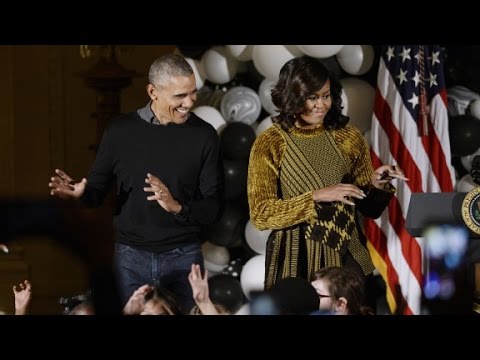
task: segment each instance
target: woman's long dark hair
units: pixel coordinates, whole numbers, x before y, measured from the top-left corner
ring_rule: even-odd
[[[348,116],[342,115],[342,101],[341,96],[342,88],[340,83],[332,73],[317,59],[307,56],[295,58],[284,64],[280,71],[279,79],[271,92],[272,102],[280,112],[278,116],[272,117],[273,121],[279,123],[283,129],[287,130],[294,126],[296,116],[300,116],[305,108],[305,103],[309,96],[318,92],[325,84],[330,79],[330,84],[332,105],[325,117],[323,126],[327,129],[337,129],[345,127],[349,120]]]

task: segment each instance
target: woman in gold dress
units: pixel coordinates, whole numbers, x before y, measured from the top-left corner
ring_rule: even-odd
[[[266,258],[265,289],[269,288],[280,279],[288,277],[302,277],[311,281],[316,271],[325,266],[349,266],[370,279],[374,267],[365,244],[365,238],[359,225],[357,210],[364,216],[377,218],[387,206],[396,189],[389,182],[394,178],[406,180],[401,169],[392,165],[383,165],[374,171],[372,166],[368,147],[360,131],[355,127],[348,125],[349,117],[342,115],[341,85],[319,60],[305,56],[291,60],[282,67],[278,81],[272,90],[272,100],[280,114],[272,118],[274,125],[262,133],[255,141],[250,156],[248,176],[248,196],[251,220],[259,230],[273,229],[267,243]]]

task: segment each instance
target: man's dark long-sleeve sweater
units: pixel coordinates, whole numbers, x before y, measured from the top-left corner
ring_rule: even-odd
[[[105,132],[94,164],[88,176],[88,184],[82,199],[89,206],[99,206],[107,194],[115,179],[117,183],[117,201],[114,222],[115,234],[117,242],[154,252],[163,252],[198,240],[201,225],[213,222],[216,218],[221,205],[223,190],[223,173],[219,151],[218,135],[212,126],[191,113],[190,118],[183,124],[155,125],[143,120],[137,113],[131,113],[110,121],[111,125]],[[148,201],[146,197],[153,194],[144,192],[143,188],[148,186],[145,181],[148,172],[159,178],[169,189],[172,195],[183,207],[179,215],[170,214],[160,206],[157,201]]]

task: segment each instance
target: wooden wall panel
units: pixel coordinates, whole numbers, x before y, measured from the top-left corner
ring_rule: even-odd
[[[14,84],[13,89],[15,148],[15,194],[27,197],[44,197],[48,192],[48,186],[50,155],[48,111],[48,63],[47,59],[48,47],[40,46],[15,46],[13,53],[13,70]]]
[[[15,159],[14,154],[14,125],[13,76],[12,72],[13,64],[13,51],[12,46],[3,46],[0,46],[0,79],[3,79],[0,83],[0,199],[13,197],[14,193],[15,169],[14,163]]]
[[[65,165],[65,100],[65,58],[64,60],[65,46],[48,46],[47,59],[47,71],[48,75],[47,86],[48,106],[47,110],[48,124],[49,148],[49,165],[48,170],[49,174],[53,174],[53,170],[57,167],[63,168]],[[46,186],[46,184],[41,185]]]
[[[63,76],[64,81],[65,107],[65,113],[64,117],[65,127],[65,161],[64,170],[68,172],[73,178],[80,179],[86,176],[95,157],[95,152],[88,147],[95,143],[96,129],[96,122],[92,115],[95,111],[95,95],[94,91],[86,86],[84,81],[79,75],[82,71],[86,71],[95,61],[91,59],[81,59],[79,51],[79,45],[75,46],[64,46],[63,50],[64,52],[65,64]]]

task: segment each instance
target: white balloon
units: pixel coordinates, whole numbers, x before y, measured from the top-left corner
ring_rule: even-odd
[[[272,118],[272,116],[268,116],[259,123],[255,130],[257,137],[263,132],[273,125]],[[278,114],[273,114],[276,115]]]
[[[192,110],[196,115],[213,126],[217,132],[218,132],[221,127],[226,124],[226,122],[223,117],[221,113],[215,108],[211,106],[207,106],[203,105],[205,106],[200,106]]]
[[[241,122],[250,125],[256,121],[261,111],[261,105],[259,96],[255,91],[247,87],[241,86],[230,88],[222,99],[220,108],[223,116],[226,121],[232,121]]]
[[[451,87],[447,89],[447,95],[448,103],[447,107],[449,116],[463,115],[466,114],[467,110],[471,103],[475,101],[480,99],[480,95],[475,92],[463,86],[457,85]]]
[[[274,86],[275,82],[275,81],[264,79],[260,84],[258,92],[260,100],[262,106],[268,113],[272,114],[272,115],[276,113],[276,108],[272,101],[271,94],[272,87]]]
[[[190,58],[185,58],[185,60],[189,63],[193,70],[195,75],[196,83],[197,90],[201,89],[204,85],[206,78],[205,72],[202,64],[200,61]]]
[[[375,94],[375,89],[366,81],[356,78],[351,77],[349,78],[345,78],[340,81],[346,96],[348,103],[347,116],[349,116],[350,120],[349,124],[355,126],[363,133],[371,127]]]
[[[246,224],[245,231],[245,238],[247,243],[253,251],[259,254],[266,254],[266,246],[268,238],[271,233],[271,230],[258,230],[254,225],[250,219]]]
[[[369,45],[345,45],[342,49],[336,56],[337,59],[344,71],[352,75],[360,75],[364,74],[369,71],[373,64],[374,60],[374,51],[373,46]]]
[[[252,60],[253,52],[253,45],[226,45],[226,47],[230,52],[231,55],[238,60],[244,62],[242,61],[247,61]]]
[[[333,56],[326,58],[318,59],[335,77],[340,78],[342,77],[344,72],[338,61],[335,56]]]
[[[279,73],[283,65],[288,61],[296,57],[300,57],[302,54],[295,46],[287,45],[255,45],[253,49],[253,62],[255,67],[261,75],[270,80],[277,81],[279,77]]]
[[[478,186],[473,182],[472,176],[471,178],[470,174],[466,174],[457,182],[456,187],[456,191],[459,192],[468,192],[472,190]]]
[[[216,130],[217,130],[217,134],[220,135],[223,131],[224,129],[227,125],[226,121],[225,123],[219,126]]]
[[[297,46],[304,54],[317,58],[327,58],[336,54],[345,46],[343,45],[297,45]]]
[[[342,113],[343,115],[347,115],[348,111],[348,99],[346,95],[345,91],[343,91],[341,92],[342,106],[343,106]]]
[[[202,56],[201,60],[207,79],[213,83],[218,84],[223,84],[232,80],[237,73],[238,67],[238,61],[232,57],[225,47],[216,46],[209,49]]]
[[[205,260],[213,264],[224,267],[228,264],[230,260],[230,256],[229,252],[227,248],[222,246],[218,246],[208,241],[202,244],[202,253]]]
[[[244,303],[240,308],[234,315],[250,315],[251,313],[250,308],[250,304],[248,303]]]
[[[243,292],[249,300],[252,291],[264,291],[265,263],[265,255],[257,255],[248,260],[243,267],[240,277],[240,280]]]
[[[480,99],[478,100],[474,100],[470,105],[470,114],[475,117],[475,118],[480,119]]]
[[[455,174],[454,179],[455,179],[454,188],[456,188],[456,182],[457,182],[459,178],[459,174],[456,168],[455,168],[451,163],[449,167],[451,172],[451,173]]]
[[[226,266],[227,265],[218,265],[208,261],[204,259],[204,267],[207,271],[208,269],[208,278],[209,278],[216,275],[221,273]]]
[[[473,158],[477,155],[480,155],[480,148],[473,153],[465,156],[462,156],[461,158],[461,162],[464,167],[467,171],[470,171],[472,167]]]

